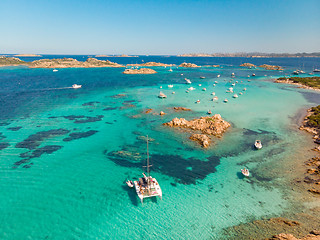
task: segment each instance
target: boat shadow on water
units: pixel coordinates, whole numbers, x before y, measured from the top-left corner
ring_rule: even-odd
[[[124,184],[122,187],[124,191],[126,191],[131,201],[134,206],[138,206],[138,199],[134,188],[129,188],[125,183],[124,181],[125,186]]]

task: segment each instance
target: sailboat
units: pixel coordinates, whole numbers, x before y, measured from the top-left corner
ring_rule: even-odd
[[[143,199],[146,198],[152,197],[159,196],[162,201],[162,191],[159,184],[156,179],[151,176],[150,175],[150,167],[149,160],[148,141],[148,135],[147,138],[147,166],[143,166],[147,168],[147,175],[144,173],[141,174],[144,176],[137,181],[134,181],[134,185],[136,190],[136,192],[141,201],[141,203],[143,203]]]

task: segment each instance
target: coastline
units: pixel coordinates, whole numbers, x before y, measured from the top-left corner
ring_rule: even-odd
[[[274,79],[274,82],[277,83],[281,83],[285,84],[294,85],[298,87],[299,88],[307,89],[309,90],[320,91],[320,89],[318,88],[316,88],[308,86],[305,85],[300,83],[296,83],[291,80],[288,79],[284,80]]]

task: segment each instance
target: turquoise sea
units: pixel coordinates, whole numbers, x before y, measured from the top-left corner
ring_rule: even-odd
[[[187,58],[156,56],[141,56],[134,58],[113,58],[109,60],[121,63],[138,63],[151,61],[180,64],[185,61],[203,65],[221,64],[220,68],[204,67],[196,69],[176,68],[153,67],[159,73],[152,75],[123,75],[123,68],[61,69],[57,72],[47,69],[30,69],[26,67],[4,67],[0,69],[0,239],[221,239],[225,238],[225,228],[263,218],[281,216],[283,212],[295,211],[292,197],[288,199],[284,175],[279,174],[279,168],[285,170],[285,161],[293,161],[311,153],[304,151],[310,148],[311,138],[298,130],[298,121],[301,111],[320,103],[320,92],[300,89],[290,85],[272,83],[275,77],[289,75],[297,68],[305,70],[307,74],[320,66],[320,58],[271,58],[257,59],[235,58]],[[177,116],[189,119],[205,116],[209,109],[231,123],[232,127],[207,150],[188,139],[189,133],[161,125]],[[160,183],[163,193],[163,199],[147,199],[141,204],[133,189],[126,187],[125,180],[140,178],[146,158],[146,135],[155,140],[150,142],[149,149],[152,166],[151,173]],[[284,71],[271,71],[238,67],[243,62],[280,65],[284,67]],[[249,178],[243,178],[240,173],[242,167],[248,167],[253,175]],[[253,144],[256,139],[261,139],[264,147],[259,151],[254,150]],[[233,90],[240,96],[235,99],[226,90],[238,80]],[[173,106],[189,107],[191,112],[174,112]],[[168,95],[167,99],[157,98],[160,91]],[[212,102],[212,91],[219,97],[219,101]],[[70,88],[72,84],[81,84],[83,88],[77,89]],[[84,61],[89,56],[70,56]],[[184,78],[191,79],[192,85],[186,85]],[[186,89],[191,86],[196,89],[186,94]],[[154,110],[148,114],[144,112],[149,108]],[[159,111],[164,111],[166,115],[160,116]],[[37,58],[23,58],[30,61]],[[223,104],[225,98],[230,101]],[[236,77],[231,78],[232,71]]]

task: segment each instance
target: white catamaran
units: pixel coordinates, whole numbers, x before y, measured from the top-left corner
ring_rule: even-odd
[[[150,175],[150,167],[149,160],[148,141],[148,135],[147,137],[147,167],[147,176],[144,172],[143,175],[144,176],[137,181],[134,181],[134,185],[136,190],[136,192],[141,201],[141,203],[143,203],[143,199],[146,198],[157,196],[159,196],[162,201],[162,191],[159,184],[156,179],[151,176]]]

